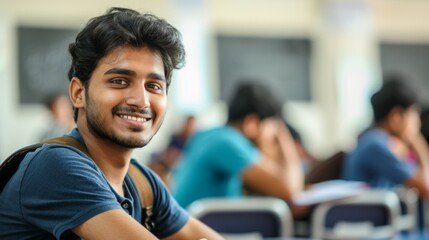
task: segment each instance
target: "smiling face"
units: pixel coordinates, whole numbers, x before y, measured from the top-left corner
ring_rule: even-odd
[[[167,85],[165,80],[163,63],[159,55],[146,48],[121,47],[114,50],[101,59],[91,76],[88,87],[85,91],[80,79],[72,79],[70,90],[72,97],[76,95],[75,107],[79,109],[78,127],[85,129],[96,138],[101,138],[127,148],[143,147],[148,143],[161,126],[167,108]]]

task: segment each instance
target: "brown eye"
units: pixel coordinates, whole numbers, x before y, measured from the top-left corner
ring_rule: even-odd
[[[113,79],[112,81],[111,79],[111,83],[119,85],[125,85],[128,83],[123,79]]]
[[[148,87],[152,89],[159,90],[163,89],[162,88],[159,84],[155,84],[151,83],[152,84],[148,84]]]

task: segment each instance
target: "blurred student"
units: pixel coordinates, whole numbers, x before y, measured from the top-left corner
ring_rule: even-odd
[[[420,131],[419,105],[416,92],[398,77],[387,78],[382,86],[371,98],[371,102],[374,115],[374,122],[373,126],[365,131],[359,136],[358,143],[355,149],[347,156],[343,165],[342,177],[347,180],[365,181],[372,187],[379,188],[392,188],[398,186],[403,186],[417,189],[422,197],[429,197],[429,153],[428,146]],[[417,158],[417,164],[410,164],[408,160],[410,156],[410,152],[413,152]]]
[[[227,124],[222,126],[198,132],[192,136],[185,148],[184,154],[175,172],[173,182],[173,194],[181,206],[186,207],[194,201],[202,198],[215,197],[238,197],[243,195],[243,188],[262,195],[273,196],[289,200],[303,189],[303,175],[298,154],[291,136],[280,116],[280,106],[266,86],[252,82],[244,82],[237,87],[229,103]],[[281,161],[272,161],[260,150],[268,147],[273,148],[280,153]]]
[[[175,166],[180,158],[184,149],[185,144],[190,137],[196,130],[197,125],[196,120],[194,116],[190,115],[191,116],[187,116],[183,124],[177,133],[172,135],[169,143],[165,149],[159,153],[153,154],[151,160],[148,164],[148,167],[152,169],[161,179],[167,187],[171,187],[171,171]]]
[[[134,10],[122,8],[112,8],[104,14],[91,19],[69,47],[72,58],[72,65],[69,71],[69,92],[74,108],[74,118],[78,126],[67,135],[86,147],[87,154],[73,147],[59,144],[45,144],[35,151],[27,154],[0,194],[0,239],[82,239],[91,240],[95,239],[112,240],[156,239],[185,240],[206,238],[212,240],[224,239],[221,236],[182,209],[154,173],[131,158],[134,149],[143,147],[148,144],[162,124],[167,108],[167,94],[173,71],[183,66],[185,54],[180,32],[164,20],[148,13],[142,14]],[[139,183],[146,184],[151,190],[153,200],[150,209],[139,196]],[[136,167],[140,177],[146,181],[134,181],[127,172],[131,164]]]
[[[64,134],[69,132],[75,127],[75,123],[73,119],[73,112],[72,105],[68,97],[64,94],[57,93],[59,94],[54,94],[48,97],[45,102],[45,107],[49,110],[50,116],[50,121],[47,125],[47,128],[42,132],[40,136],[40,140],[43,140],[64,135]]]

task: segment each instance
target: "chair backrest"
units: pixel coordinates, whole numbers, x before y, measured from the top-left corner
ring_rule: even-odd
[[[241,198],[210,198],[198,200],[192,203],[188,208],[189,213],[193,216],[206,224],[221,234],[227,235],[240,234],[248,234],[255,233],[264,238],[277,237],[289,237],[293,236],[293,222],[289,207],[286,202],[280,199],[269,197],[245,197]]]
[[[418,200],[419,196],[417,190],[403,187],[399,187],[392,190],[398,195],[400,201],[401,209],[401,214],[397,222],[398,229],[402,231],[413,232],[417,230],[418,222]]]
[[[398,197],[393,191],[387,190],[379,190],[371,189],[361,195],[341,200],[323,203],[315,207],[312,217],[312,238],[329,239],[393,239],[398,232],[397,225],[397,219],[400,215],[400,202]]]

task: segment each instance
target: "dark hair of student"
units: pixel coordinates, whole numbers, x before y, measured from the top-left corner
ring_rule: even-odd
[[[394,75],[389,77],[385,78],[384,82],[382,86],[371,98],[371,103],[373,110],[374,118],[375,122],[379,122],[385,119],[389,115],[390,111],[397,107],[404,109],[406,109],[418,103],[418,99],[417,94],[411,86],[405,82],[399,75]]]
[[[69,81],[74,77],[79,78],[87,89],[91,75],[100,60],[105,56],[118,47],[127,46],[139,48],[147,47],[159,55],[162,59],[168,88],[171,81],[173,69],[179,69],[185,64],[185,52],[180,32],[166,21],[155,16],[149,13],[142,14],[134,10],[123,8],[111,8],[103,15],[90,19],[86,26],[77,36],[74,42],[69,45],[69,49],[72,59],[72,63],[68,73]],[[77,119],[77,112],[75,109],[75,119]]]
[[[280,116],[281,109],[280,105],[275,97],[268,87],[255,81],[249,80],[243,80],[238,84],[232,97],[229,103],[228,110],[228,122],[240,121],[250,114],[254,114],[261,119],[268,118],[266,117]]]

